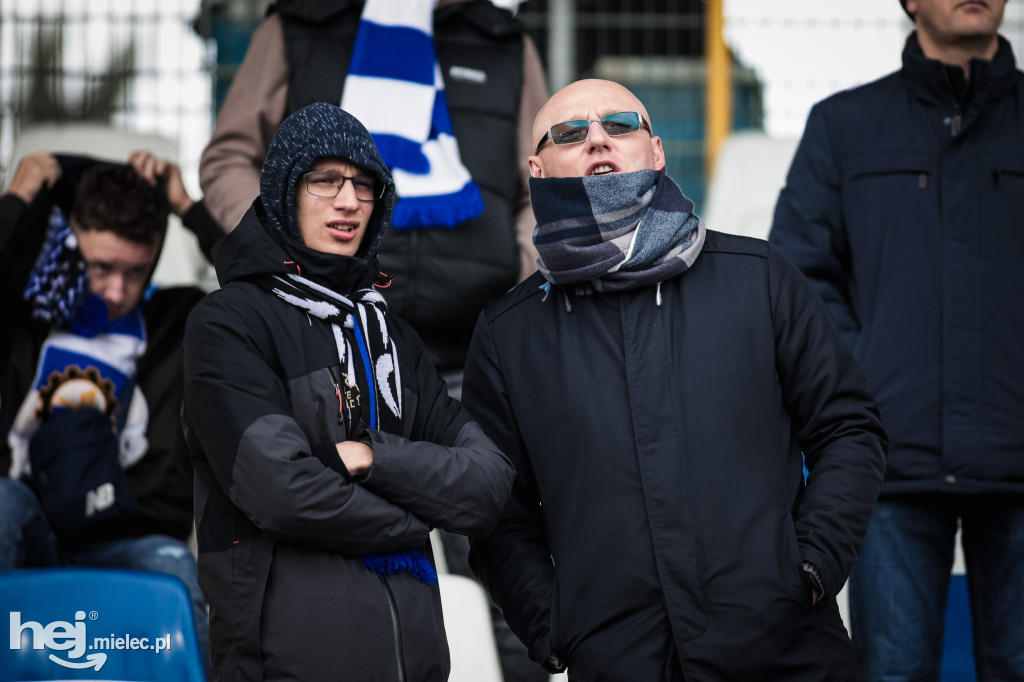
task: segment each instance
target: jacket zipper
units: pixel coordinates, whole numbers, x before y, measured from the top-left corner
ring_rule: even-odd
[[[392,621],[394,641],[394,649],[396,660],[398,678],[398,682],[404,682],[406,677],[404,667],[404,656],[400,633],[400,627],[397,609],[392,592],[385,578],[381,577],[381,581],[384,588],[389,608]]]
[[[344,418],[346,410],[343,398],[341,393],[339,380],[335,377],[334,373],[330,367],[326,367],[327,372],[335,389],[338,402],[338,424],[344,424],[345,422]]]

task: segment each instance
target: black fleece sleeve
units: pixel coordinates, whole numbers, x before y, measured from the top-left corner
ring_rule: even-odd
[[[407,401],[406,407],[414,410],[410,437],[371,430],[367,432],[374,454],[374,465],[361,483],[364,487],[398,504],[435,527],[470,536],[486,535],[493,530],[508,497],[515,472],[509,461],[470,417],[459,401],[452,399],[416,333],[406,325],[395,320],[395,340],[401,350],[403,383],[411,383],[408,392],[416,395],[415,401]]]

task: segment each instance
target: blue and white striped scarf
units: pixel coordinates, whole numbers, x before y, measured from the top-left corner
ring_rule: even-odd
[[[399,197],[392,218],[393,228],[400,229],[443,226],[450,228],[482,214],[484,206],[479,189],[462,163],[445,96],[443,79],[433,43],[433,10],[438,0],[367,0],[362,13],[340,106],[361,121],[370,132],[383,159],[393,173]]]
[[[75,317],[89,293],[86,267],[77,250],[77,241],[60,208],[54,206],[50,215],[44,243],[23,294],[25,300],[30,304],[34,318],[53,325],[66,328]]]

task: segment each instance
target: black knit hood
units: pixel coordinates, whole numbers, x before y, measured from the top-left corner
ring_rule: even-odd
[[[260,176],[260,199],[269,225],[302,244],[295,206],[295,194],[300,178],[319,159],[325,157],[342,157],[372,173],[386,186],[383,199],[377,201],[366,232],[355,258],[369,262],[375,257],[389,222],[396,199],[394,182],[391,173],[380,156],[371,135],[356,118],[333,104],[318,102],[296,111],[283,121],[271,142]]]

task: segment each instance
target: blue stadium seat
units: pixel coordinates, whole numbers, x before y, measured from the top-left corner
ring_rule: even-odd
[[[73,568],[27,569],[0,573],[0,619],[9,619],[5,638],[0,639],[0,682],[15,680],[161,680],[200,681],[206,680],[187,588],[178,578],[159,572],[77,567]]]

